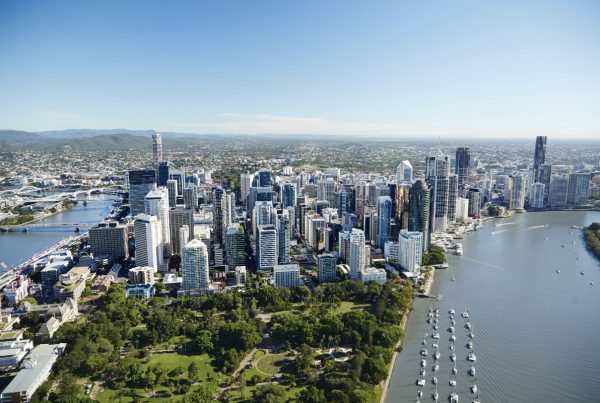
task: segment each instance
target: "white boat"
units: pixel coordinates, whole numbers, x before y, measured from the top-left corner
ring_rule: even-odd
[[[438,401],[439,395],[437,390],[437,386],[436,389],[432,396],[432,397],[434,401]]]
[[[435,385],[437,385],[437,383],[438,381],[436,376],[434,375],[432,379],[432,383]]]
[[[421,367],[426,367],[426,360],[424,359],[422,359],[420,363]]]
[[[432,348],[437,349],[438,349],[438,344],[436,343],[432,343]]]
[[[424,346],[426,345],[426,341],[424,338],[421,344]]]
[[[449,383],[450,386],[452,387],[456,387],[456,380],[450,380]]]
[[[424,387],[425,385],[425,380],[421,378],[416,380],[418,381],[416,382],[417,386]]]
[[[560,273],[560,270],[558,269],[557,268],[556,273]]]
[[[450,350],[454,350],[454,345],[452,342],[449,347]]]
[[[434,330],[438,330],[438,326],[436,323],[433,327]]]
[[[472,394],[476,394],[478,389],[476,385],[475,384],[471,386],[470,389]]]
[[[421,376],[425,376],[426,374],[426,370],[425,368],[421,368],[420,373]]]
[[[451,280],[452,281],[453,281],[454,283],[455,279],[453,276]]]
[[[468,371],[468,373],[470,376],[474,376],[476,375],[476,371],[474,366],[471,366]]]
[[[420,350],[420,355],[423,356],[427,356],[428,354],[428,353],[427,349],[424,348]]]
[[[473,345],[472,341],[469,341],[466,345],[466,346],[468,349],[472,349],[473,347]]]
[[[450,309],[448,313],[451,315],[455,315],[455,310],[454,309]]]
[[[451,323],[454,327],[455,323],[455,320],[453,319],[451,321]]]
[[[438,333],[435,333],[431,336],[435,339],[439,339],[440,337]]]
[[[452,374],[456,375],[457,373],[457,369],[455,365],[452,370]]]
[[[471,362],[476,362],[476,355],[474,353],[470,353],[467,357],[467,360]]]
[[[468,321],[465,325],[465,328],[470,330],[471,329],[471,325]]]
[[[455,329],[453,326],[451,326],[448,328],[448,332],[454,333]]]
[[[469,333],[468,337],[469,335],[469,338],[474,338],[474,336],[475,338],[474,333],[470,332],[472,333]]]
[[[584,271],[580,271],[580,275],[584,275],[585,274]]]
[[[451,354],[450,358],[452,362],[455,362],[456,360],[456,356],[453,352],[453,354]]]
[[[459,399],[457,394],[456,393],[452,393],[448,398],[449,402],[452,403],[458,403]]]
[[[468,311],[465,311],[460,315],[464,318],[469,318],[469,314]]]
[[[418,390],[417,393],[417,397],[420,398],[423,396],[422,390]]]
[[[456,340],[456,336],[455,335],[451,335],[449,339],[450,341],[454,341]]]
[[[433,372],[437,372],[439,369],[439,365],[437,364],[435,364],[433,368]]]
[[[426,323],[430,324],[431,322],[431,318],[428,318],[426,321]]]
[[[440,353],[436,351],[434,355],[434,360],[439,360],[440,357]]]

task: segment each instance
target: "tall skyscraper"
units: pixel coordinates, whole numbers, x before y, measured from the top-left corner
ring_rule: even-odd
[[[530,204],[532,208],[544,208],[544,204],[545,184],[537,182],[533,184],[531,193]]]
[[[350,247],[349,253],[350,255],[348,263],[350,267],[350,271],[349,275],[350,279],[355,280],[360,280],[360,273],[365,266],[367,260],[365,250],[366,252],[365,243],[365,236],[363,231],[355,228],[351,232],[349,241]]]
[[[140,169],[138,170],[131,170],[128,172],[129,182],[129,198],[131,214],[143,213],[145,208],[145,196],[154,186],[156,182],[156,171],[153,169]]]
[[[181,263],[183,280],[182,287],[185,290],[205,290],[209,288],[210,282],[209,272],[208,253],[207,247],[200,239],[193,239],[184,246],[182,259]]]
[[[168,162],[166,161],[161,161],[158,165],[158,169],[157,182],[158,186],[167,186],[167,181],[169,180],[170,176],[170,166]]]
[[[537,136],[536,141],[534,159],[534,169],[537,170],[541,165],[545,163],[546,149],[547,136]]]
[[[183,245],[185,245],[189,240],[194,238],[194,226],[193,211],[190,209],[186,209],[182,207],[177,208],[172,208],[169,210],[170,232],[172,249],[172,253],[179,253]],[[188,239],[181,239],[182,234],[180,230],[183,226],[187,226],[188,230]]]
[[[238,266],[244,266],[246,262],[246,248],[244,231],[242,226],[238,224],[235,224],[228,226],[226,234],[225,245],[226,259],[229,270],[231,270]]]
[[[288,207],[296,207],[296,184],[292,183],[283,183],[281,186],[281,206],[284,210]]]
[[[160,224],[161,230],[161,236],[159,242],[163,248],[163,256],[168,257],[171,253],[171,249],[169,217],[169,211],[168,192],[166,188],[162,187],[159,188],[155,187],[145,196],[145,214],[156,216]]]
[[[448,212],[447,214],[448,218],[448,222],[454,222],[456,219],[456,209],[457,199],[459,195],[458,179],[458,175],[454,174],[450,174],[448,178],[449,179],[448,184]]]
[[[257,227],[256,252],[256,265],[258,270],[271,270],[278,262],[277,233],[276,229],[274,225],[261,225]]]
[[[586,204],[588,200],[589,190],[589,184],[591,180],[591,173],[569,173],[569,182],[567,194],[567,205],[574,206],[578,206]]]
[[[543,203],[545,207],[548,203],[548,200],[550,188],[550,184],[552,173],[552,165],[546,164],[541,164],[536,172],[534,169],[534,181],[537,172],[537,182],[544,184],[544,194]]]
[[[418,231],[422,233],[423,237],[422,239],[423,251],[427,251],[429,249],[430,237],[430,226],[429,222],[430,206],[430,191],[427,183],[419,178],[411,188],[409,192],[409,210],[408,227],[409,231]]]
[[[336,204],[336,195],[335,197],[336,184],[331,178],[327,178],[329,179],[320,180],[317,185],[317,200],[325,200],[329,202],[329,207],[334,207]]]
[[[396,181],[397,185],[408,185],[412,184],[413,178],[413,168],[408,160],[404,160],[397,166]]]
[[[290,223],[288,218],[283,216],[278,218],[277,222],[278,226],[277,228],[278,242],[278,264],[289,264],[289,231]]]
[[[442,155],[428,157],[426,160],[426,178],[431,189],[431,203],[430,225],[432,232],[445,232],[448,224],[448,214],[449,184],[450,164],[449,157]]]
[[[511,194],[509,205],[509,209],[520,210],[524,208],[524,203],[527,186],[526,181],[526,176],[518,174],[513,177],[512,181]]]
[[[264,168],[258,171],[255,177],[257,183],[256,186],[259,187],[271,187],[272,185],[272,174],[271,170]]]
[[[248,200],[248,198],[250,194],[250,188],[252,187],[252,183],[254,175],[252,174],[246,173],[242,173],[240,176],[240,190],[242,202],[243,202],[245,206],[247,206]]]
[[[152,267],[156,270],[163,269],[163,248],[160,242],[161,234],[160,224],[157,217],[140,213],[134,223],[134,230],[136,250],[135,254],[137,266],[148,266]]]
[[[468,183],[470,167],[471,160],[470,147],[458,147],[456,151],[456,159],[455,172],[458,177],[458,188],[460,192]]]
[[[399,247],[400,251],[399,256],[399,263],[406,271],[413,271],[419,267],[422,263],[423,243],[423,234],[419,231],[411,231],[401,230],[399,236]]]
[[[470,188],[467,192],[469,215],[471,217],[479,217],[480,213],[481,205],[481,193],[480,189],[474,188]]]
[[[566,206],[567,202],[567,197],[569,181],[568,176],[564,175],[560,175],[552,177],[550,184],[549,199],[549,203],[548,203],[551,208],[561,208]]]
[[[113,259],[117,260],[127,258],[129,254],[127,231],[127,226],[113,221],[114,222],[101,223],[89,229],[89,244],[93,254],[97,256],[98,255],[107,254],[111,255]]]
[[[216,187],[218,188],[213,189],[213,230],[214,240],[215,244],[223,245],[226,225],[225,222],[225,211],[226,207],[225,192],[221,187]]]
[[[174,209],[177,205],[177,201],[178,185],[177,180],[173,179],[168,179],[166,185],[168,191],[169,203],[169,207]]]
[[[158,165],[159,163],[163,161],[163,154],[162,139],[161,134],[157,133],[156,133],[152,135],[153,145],[153,158],[154,162]]]
[[[377,214],[378,222],[377,241],[377,247],[383,250],[385,244],[390,238],[391,230],[392,208],[392,199],[388,196],[380,196],[378,202],[378,209]]]
[[[188,186],[184,189],[183,193],[184,203],[186,208],[189,208],[194,210],[198,208],[198,190],[197,186],[192,184],[188,184]]]

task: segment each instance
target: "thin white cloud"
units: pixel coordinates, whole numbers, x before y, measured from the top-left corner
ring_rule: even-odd
[[[173,130],[183,130],[204,133],[228,133],[251,134],[301,134],[362,135],[391,135],[406,131],[407,127],[402,125],[394,124],[339,121],[316,117],[280,116],[281,115],[233,113],[229,112],[219,114],[220,120],[216,122],[196,123],[180,123],[173,125]]]

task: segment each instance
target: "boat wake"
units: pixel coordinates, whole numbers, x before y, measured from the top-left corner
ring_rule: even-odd
[[[504,230],[493,231],[492,230],[491,235],[495,235],[506,232],[510,231],[510,229],[502,229]]]
[[[500,227],[509,225],[513,225],[516,223],[514,222],[507,222],[505,223],[500,223],[493,225],[496,227]]]
[[[532,226],[525,229],[526,230],[532,230],[544,228],[547,228],[551,225],[547,224],[542,225]]]

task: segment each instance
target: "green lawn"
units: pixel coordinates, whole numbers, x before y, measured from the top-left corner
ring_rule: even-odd
[[[371,305],[367,303],[362,304],[349,301],[341,301],[338,309],[339,313],[343,313],[347,312],[351,310],[369,310],[371,307]]]
[[[287,372],[287,368],[293,363],[293,357],[288,357],[286,353],[279,353],[277,354],[270,354],[260,358],[256,363],[257,368],[261,371],[265,373],[273,375],[283,372]]]

